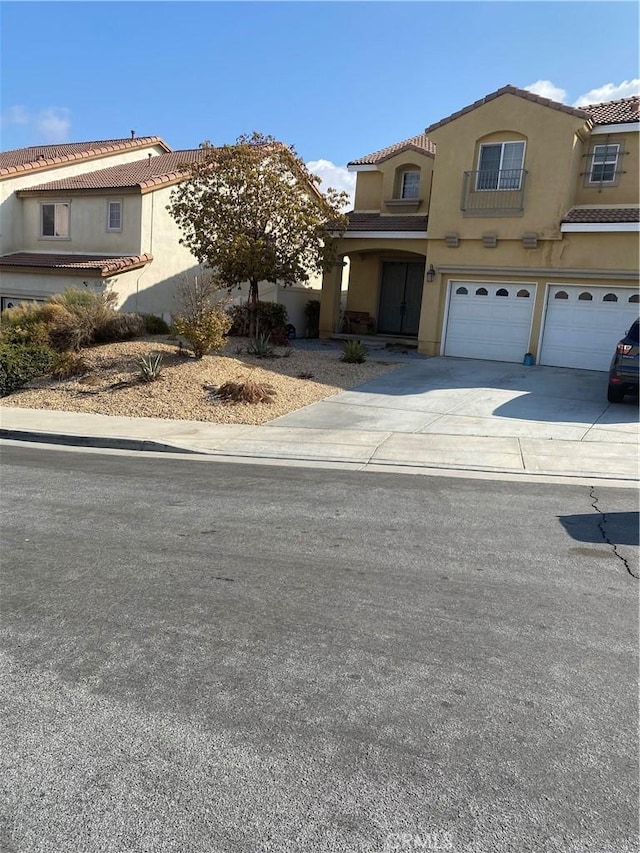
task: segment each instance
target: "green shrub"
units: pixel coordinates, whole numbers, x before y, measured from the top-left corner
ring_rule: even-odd
[[[153,382],[160,378],[163,362],[163,357],[162,353],[144,355],[138,360],[139,374],[140,380],[144,382]]]
[[[55,355],[51,350],[45,347],[28,346],[0,343],[0,396],[4,397],[23,386],[36,377],[47,374],[51,369],[54,361]]]
[[[353,340],[345,342],[342,349],[341,361],[349,363],[362,363],[366,360],[368,352],[366,346],[359,341]]]
[[[219,308],[210,308],[201,310],[201,313],[188,316],[179,315],[173,320],[177,333],[183,337],[191,344],[195,357],[199,359],[211,350],[218,351],[224,346],[231,323],[229,316],[225,311]]]
[[[170,333],[170,328],[163,318],[159,316],[151,314],[143,315],[144,325],[146,334],[153,335],[162,335]]]
[[[49,341],[48,325],[45,319],[44,305],[33,302],[24,302],[4,311],[0,318],[0,341],[4,343],[39,347],[48,345]]]
[[[107,343],[133,339],[142,335],[145,331],[145,322],[143,316],[133,313],[122,313],[115,312],[110,316],[105,317],[103,321],[96,327],[93,338],[93,343]]]
[[[259,301],[257,305],[256,326],[256,333],[267,335],[279,334],[286,336],[287,312],[285,306],[276,303]],[[247,304],[237,306],[231,306],[228,310],[231,321],[229,335],[247,337],[249,333],[249,308]]]
[[[307,324],[307,338],[319,338],[320,301],[314,299],[308,301],[305,305],[304,311]]]

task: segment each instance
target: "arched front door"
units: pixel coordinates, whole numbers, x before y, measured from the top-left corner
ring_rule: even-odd
[[[393,334],[414,336],[418,334],[425,268],[425,261],[385,261],[382,265],[382,275],[378,319],[378,332],[382,334]]]

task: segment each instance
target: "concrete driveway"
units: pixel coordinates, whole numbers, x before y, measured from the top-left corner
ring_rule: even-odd
[[[608,404],[606,397],[607,374],[603,372],[537,366],[531,367],[510,363],[448,358],[415,359],[398,369],[368,382],[354,390],[343,392],[272,421],[269,425],[285,427],[375,431],[466,436],[506,437],[614,443],[637,443],[639,436],[637,399],[626,398],[624,404]]]

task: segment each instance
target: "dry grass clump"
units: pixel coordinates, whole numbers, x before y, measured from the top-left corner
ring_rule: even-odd
[[[243,382],[227,381],[214,391],[214,398],[223,402],[256,404],[261,403],[272,404],[275,392],[274,387],[266,383],[249,380]]]

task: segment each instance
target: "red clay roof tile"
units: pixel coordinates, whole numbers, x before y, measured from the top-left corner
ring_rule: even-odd
[[[563,219],[562,223],[631,223],[640,222],[640,208],[636,207],[624,208],[613,208],[595,207],[593,208],[574,208],[570,209]]]
[[[35,268],[52,271],[72,271],[97,273],[103,277],[145,265],[153,260],[153,256],[148,253],[136,256],[119,256],[96,254],[64,254],[20,252],[0,256],[0,268],[8,271],[23,268]]]
[[[345,236],[348,236],[349,232],[368,231],[377,231],[381,232],[392,231],[426,231],[428,217],[423,215],[382,215],[374,213],[360,213],[352,212],[348,214],[349,222]]]
[[[589,113],[595,125],[640,122],[640,96],[633,96],[631,97],[602,103],[583,106],[581,109]]]
[[[158,136],[69,143],[36,146],[0,152],[0,178],[23,172],[32,172],[80,160],[92,159],[108,153],[129,150],[157,145],[169,153],[172,149]]]
[[[436,150],[435,144],[424,134],[419,135],[392,145],[356,160],[350,161],[348,165],[375,165],[384,161],[397,154],[410,150],[433,157]]]

